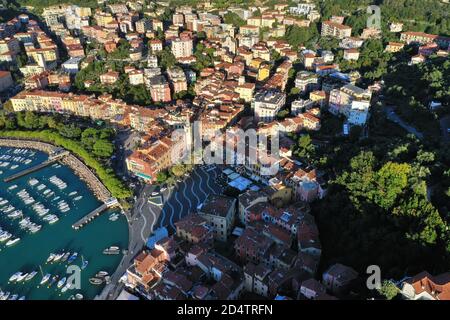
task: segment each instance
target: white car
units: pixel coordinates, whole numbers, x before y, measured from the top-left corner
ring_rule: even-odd
[[[168,189],[164,187],[160,189],[160,192],[163,192],[167,190]]]
[[[158,196],[159,194],[159,192],[155,191],[150,194],[153,196]]]

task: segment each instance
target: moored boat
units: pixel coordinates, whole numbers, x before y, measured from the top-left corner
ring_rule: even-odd
[[[18,277],[22,275],[22,272],[19,271],[19,272],[14,273],[9,279],[8,281],[11,282],[16,281]]]
[[[37,273],[37,271],[34,271],[30,273],[30,275],[29,273],[25,279],[25,281],[29,281],[35,277]]]
[[[46,274],[42,279],[40,283],[42,285],[44,284],[50,279],[51,275],[52,274]]]
[[[67,277],[63,277],[62,279],[58,281],[57,286],[57,288],[62,288],[60,287],[64,286],[65,283],[67,279],[65,278]]]
[[[67,261],[68,265],[69,264],[76,260],[78,256],[78,253],[76,252],[74,252],[69,258]]]
[[[90,278],[89,281],[91,284],[95,285],[99,285],[103,283],[103,279],[98,279],[100,278],[92,277],[94,278]]]
[[[20,241],[20,238],[17,238],[9,240],[6,244],[6,246],[11,246],[15,244]]]

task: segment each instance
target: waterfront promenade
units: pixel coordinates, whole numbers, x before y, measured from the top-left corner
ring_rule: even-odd
[[[80,160],[72,154],[70,153],[59,160],[65,165],[71,168],[76,175],[87,184],[89,188],[100,201],[105,202],[111,198],[111,194],[108,190],[92,171]],[[44,152],[50,155],[60,149],[60,148],[45,142],[29,140],[15,139],[8,139],[0,138],[0,147],[6,147],[24,149],[32,149]]]

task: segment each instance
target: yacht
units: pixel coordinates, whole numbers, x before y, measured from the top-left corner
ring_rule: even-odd
[[[65,293],[69,288],[70,290],[70,283],[68,283],[61,289],[61,293]]]
[[[38,272],[36,271],[34,271],[29,274],[28,275],[25,279],[25,281],[29,281],[35,277]]]
[[[24,273],[17,277],[16,281],[19,282],[23,281],[28,275],[28,273]]]
[[[120,253],[120,248],[116,246],[112,246],[108,248],[103,251],[103,254],[108,255],[116,255]]]
[[[58,281],[59,277],[59,275],[56,275],[52,277],[50,282],[48,286],[50,288],[54,283]]]
[[[15,244],[20,241],[20,238],[14,238],[16,239],[9,240],[6,244],[6,246],[11,246]]]
[[[61,262],[63,262],[67,261],[71,254],[72,253],[68,252],[67,253],[66,252],[62,258],[61,257]]]
[[[63,257],[65,253],[63,252],[61,253],[56,255],[54,259],[53,258],[53,262],[58,262]]]
[[[16,294],[12,295],[8,300],[13,301],[14,299],[14,301],[18,299],[19,296]]]
[[[78,201],[82,199],[83,197],[82,196],[78,196],[73,199],[76,201]]]
[[[99,285],[103,283],[103,279],[98,279],[100,278],[92,277],[94,278],[90,278],[89,281],[91,284],[95,285]]]
[[[8,299],[9,295],[10,297],[10,292],[5,292],[5,294],[4,292],[0,298],[0,300],[4,300],[3,301]]]
[[[105,271],[100,271],[94,276],[98,278],[103,278],[109,275],[109,273]]]
[[[58,281],[57,286],[57,288],[60,288],[64,285],[66,281],[66,277],[63,277],[62,279]]]
[[[74,252],[69,258],[67,261],[68,264],[72,263],[77,258],[78,254],[77,252]]]
[[[8,281],[11,282],[16,281],[18,277],[22,275],[22,272],[19,271],[19,272],[14,273],[9,279]]]
[[[42,279],[40,283],[42,285],[44,284],[50,279],[51,275],[52,274],[46,274]]]
[[[3,242],[10,239],[12,236],[12,234],[8,232],[4,231],[3,231],[1,232],[0,233],[0,242]]]
[[[53,253],[52,252],[48,258],[47,257],[46,263],[49,263],[53,261],[56,255]]]
[[[37,179],[33,178],[28,181],[29,185],[33,187],[34,186],[38,184],[39,182]]]

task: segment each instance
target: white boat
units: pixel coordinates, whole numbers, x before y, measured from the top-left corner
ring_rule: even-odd
[[[10,239],[12,236],[12,234],[8,232],[4,231],[0,233],[0,242],[3,242]]]
[[[9,240],[6,244],[6,246],[11,246],[15,244],[20,241],[20,238],[14,238],[16,239]]]
[[[61,253],[56,255],[54,258],[53,262],[57,262],[63,257],[65,253],[63,252]]]
[[[0,300],[4,300],[3,301],[8,299],[9,295],[10,297],[10,292],[6,292],[1,296]]]
[[[28,182],[30,186],[34,186],[38,184],[39,182],[40,181],[34,178],[33,178],[28,181]]]
[[[71,192],[70,191],[69,196],[73,196],[77,194],[79,192],[76,191],[72,191],[74,192]]]
[[[18,301],[22,301],[26,299],[25,296],[21,296],[18,300]]]
[[[34,271],[29,274],[28,275],[25,279],[25,281],[29,281],[35,277],[37,273],[37,271]]]
[[[57,288],[60,288],[64,285],[66,281],[66,277],[63,277],[62,279],[58,281],[57,286]]]
[[[52,262],[56,255],[53,253],[51,253],[48,258],[47,257],[46,263],[48,263]]]
[[[42,285],[44,284],[50,279],[51,275],[52,274],[46,274],[42,279],[40,283]]]
[[[8,300],[13,301],[17,300],[19,296],[16,294],[12,295]]]
[[[25,279],[28,275],[28,273],[24,273],[24,274],[19,275],[16,280],[17,282],[21,282],[21,281],[25,280]]]
[[[13,190],[17,188],[17,185],[13,185],[9,187],[8,186],[8,190]]]
[[[8,281],[11,282],[16,281],[18,277],[22,275],[22,272],[19,271],[19,272],[14,273],[9,279]]]
[[[78,196],[73,199],[76,201],[78,201],[82,199],[83,197],[82,196]]]
[[[70,283],[68,283],[61,289],[61,293],[65,293],[69,288],[70,290]]]

